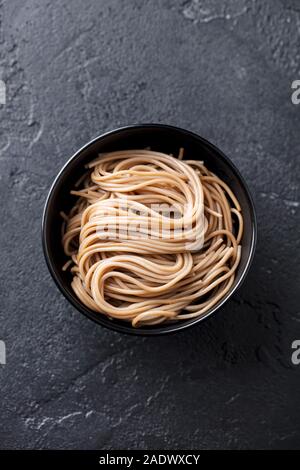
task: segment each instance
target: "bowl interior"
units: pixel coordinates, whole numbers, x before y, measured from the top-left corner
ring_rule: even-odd
[[[254,252],[256,235],[256,226],[255,215],[252,201],[244,182],[238,172],[229,160],[216,148],[207,141],[196,135],[187,131],[169,126],[157,125],[143,125],[124,128],[106,134],[95,139],[76,153],[60,172],[51,189],[45,207],[43,222],[43,243],[47,264],[54,279],[63,293],[75,307],[90,318],[104,326],[123,332],[138,334],[160,334],[179,330],[204,319],[218,309],[228,298],[240,284],[248,269]],[[194,319],[157,327],[132,328],[129,323],[109,319],[86,308],[76,297],[71,288],[71,273],[62,271],[62,266],[67,260],[61,245],[61,227],[62,221],[60,211],[68,212],[76,200],[74,196],[70,196],[70,191],[84,170],[84,164],[97,157],[99,153],[116,150],[144,148],[149,146],[154,150],[177,155],[180,147],[185,147],[185,158],[204,160],[206,166],[224,180],[234,192],[241,204],[244,220],[244,233],[242,241],[242,255],[233,286],[227,295],[215,306],[202,317]]]

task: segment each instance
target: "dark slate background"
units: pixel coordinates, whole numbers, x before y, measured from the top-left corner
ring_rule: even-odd
[[[0,338],[6,342],[7,364],[0,367],[0,448],[194,449],[215,448],[300,448],[300,411],[299,402],[300,368],[291,364],[291,342],[300,337],[299,282],[299,139],[300,107],[291,103],[291,82],[300,78],[300,2],[296,0],[181,0],[80,1],[0,0],[0,77],[7,83],[7,104],[0,107],[0,261],[1,269]],[[196,132],[213,142],[232,158],[248,182],[256,203],[259,227],[259,239],[255,261],[245,284],[225,308],[208,321],[180,334],[159,338],[129,337],[105,330],[89,321],[72,308],[55,287],[44,262],[40,237],[42,211],[48,189],[57,172],[74,151],[98,134],[119,126],[142,122],[160,122],[181,126]]]

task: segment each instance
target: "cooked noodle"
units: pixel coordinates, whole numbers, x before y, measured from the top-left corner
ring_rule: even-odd
[[[63,270],[70,269],[73,276],[72,287],[76,295],[85,306],[110,318],[128,321],[135,327],[185,320],[204,315],[225,296],[233,284],[241,253],[241,240],[243,232],[243,219],[239,203],[232,191],[223,181],[205,167],[203,162],[192,160],[183,160],[183,149],[179,149],[179,158],[150,150],[129,150],[112,152],[102,155],[87,166],[87,170],[70,193],[78,198],[69,214],[63,214],[62,240],[64,251],[68,258]]]

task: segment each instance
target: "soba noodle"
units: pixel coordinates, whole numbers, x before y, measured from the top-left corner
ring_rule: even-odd
[[[183,160],[183,149],[180,149],[178,158],[150,150],[129,150],[106,153],[87,165],[87,170],[70,193],[78,198],[69,214],[63,214],[62,240],[64,251],[68,258],[63,270],[70,269],[73,277],[72,287],[77,297],[87,308],[111,318],[130,322],[135,327],[185,320],[204,315],[225,296],[233,284],[237,267],[240,261],[243,220],[239,203],[232,191],[221,179],[207,169],[202,161]]]

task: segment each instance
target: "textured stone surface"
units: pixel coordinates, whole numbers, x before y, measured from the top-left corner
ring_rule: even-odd
[[[297,0],[228,0],[221,2],[216,0],[78,1],[1,0],[0,5],[0,77],[7,83],[7,104],[0,106],[0,265],[0,338],[7,343],[7,364],[0,367],[0,444],[2,448],[273,448],[300,448],[300,409],[299,402],[300,368],[291,364],[291,342],[300,338],[299,285],[299,195],[298,191],[300,140],[299,135],[300,107],[291,103],[291,82],[299,78],[300,5]],[[160,338],[141,338],[122,336],[98,327],[75,311],[57,290],[45,266],[40,241],[41,215],[47,191],[58,170],[77,148],[105,130],[136,122],[162,122],[181,126],[199,133],[224,150],[242,171],[253,193],[258,213],[259,239],[256,257],[251,271],[243,287],[224,309],[208,321],[181,334]]]

